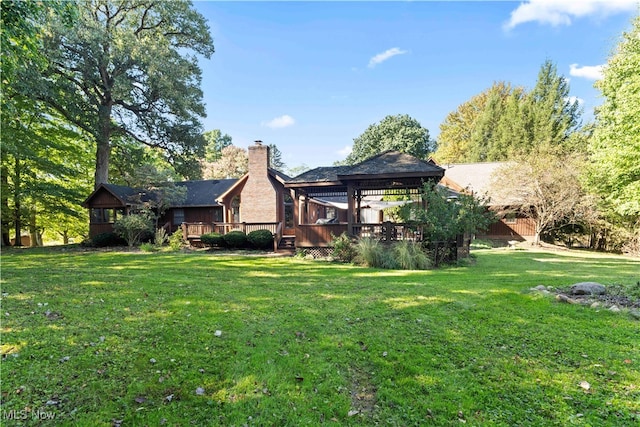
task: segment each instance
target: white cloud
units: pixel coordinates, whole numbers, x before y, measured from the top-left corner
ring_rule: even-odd
[[[571,96],[566,99],[572,104],[572,105],[577,103],[577,104],[581,106],[585,103],[584,99],[575,96]]]
[[[348,145],[337,151],[338,154],[344,157],[348,156],[352,151],[352,146],[350,145]]]
[[[369,68],[372,68],[381,63],[389,59],[394,56],[408,53],[408,51],[399,49],[401,48],[394,47],[376,55],[371,58],[368,65]]]
[[[603,71],[604,65],[586,66],[580,66],[577,64],[570,64],[570,75],[576,77],[580,77],[592,80],[597,80],[602,79],[603,75]]]
[[[269,121],[260,123],[264,126],[268,127],[272,129],[278,129],[287,127],[291,126],[295,124],[295,119],[287,114],[277,117]]]
[[[549,24],[553,26],[566,25],[570,25],[573,18],[578,18],[588,16],[602,17],[621,12],[633,12],[637,10],[639,4],[638,0],[566,0],[562,1],[556,0],[531,0],[520,4],[516,9],[512,11],[509,21],[505,23],[504,28],[508,30],[515,28],[517,25],[529,22],[537,22],[543,24]]]

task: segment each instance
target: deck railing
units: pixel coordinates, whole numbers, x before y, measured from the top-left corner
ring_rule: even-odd
[[[350,234],[355,237],[363,238],[366,237],[388,242],[402,240],[422,241],[422,233],[420,228],[415,226],[403,223],[393,223],[388,221],[380,224],[369,223],[353,224],[352,229]]]

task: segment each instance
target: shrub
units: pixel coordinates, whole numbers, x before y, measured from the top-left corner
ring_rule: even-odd
[[[404,240],[397,243],[393,246],[393,252],[395,260],[401,269],[412,270],[426,269],[431,267],[432,263],[430,259],[422,249],[422,246],[418,243]]]
[[[141,242],[143,239],[148,238],[154,234],[154,225],[152,220],[147,215],[141,214],[129,214],[131,215],[126,215],[116,220],[114,224],[114,232],[125,240],[129,246],[133,246]]]
[[[357,252],[351,239],[347,234],[343,232],[340,236],[336,236],[332,234],[333,257],[337,259],[342,262],[352,262],[356,256]]]
[[[274,239],[273,235],[270,231],[265,229],[251,231],[247,236],[248,241],[253,248],[264,250],[273,248]]]
[[[173,251],[177,251],[181,249],[184,244],[182,229],[178,228],[169,238],[168,240],[169,246]]]
[[[95,247],[99,247],[122,246],[127,243],[119,236],[113,232],[105,232],[107,233],[102,233],[95,236],[91,239],[91,245]]]
[[[225,247],[225,242],[224,237],[221,233],[213,232],[211,233],[203,234],[201,237],[201,242],[205,245],[211,247]]]
[[[153,252],[157,251],[159,246],[155,244],[150,243],[146,242],[148,243],[142,243],[140,246],[140,250],[144,252]]]
[[[371,238],[361,238],[356,245],[357,257],[358,262],[369,267],[379,268],[383,266],[383,262],[385,250],[378,240]]]
[[[248,243],[247,236],[244,232],[238,230],[236,231],[232,231],[224,235],[224,240],[227,246],[231,248],[243,248],[247,247]]]
[[[165,245],[163,244],[167,243],[168,239],[167,233],[165,228],[158,228],[155,233],[154,240],[155,245],[160,246]]]

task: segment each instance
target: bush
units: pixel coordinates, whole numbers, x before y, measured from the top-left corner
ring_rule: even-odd
[[[227,246],[231,248],[244,248],[248,246],[247,235],[243,232],[238,230],[236,231],[232,231],[224,235],[224,240]]]
[[[397,243],[393,246],[393,252],[395,260],[401,269],[412,270],[420,270],[429,268],[433,265],[430,259],[423,250],[421,244],[405,240]]]
[[[357,252],[351,239],[346,233],[342,233],[339,237],[332,234],[333,257],[337,259],[342,262],[352,262],[356,256]]]
[[[184,244],[182,229],[178,228],[169,238],[168,240],[169,246],[173,251],[177,251],[181,249]]]
[[[148,243],[142,243],[140,246],[140,250],[144,252],[154,252],[158,250],[159,246],[155,244],[150,243],[146,242]]]
[[[378,268],[382,267],[385,252],[383,247],[378,240],[371,238],[361,238],[356,245],[357,257],[358,262],[366,266],[371,267]]]
[[[247,236],[248,241],[253,248],[264,250],[273,248],[274,240],[273,234],[268,230],[262,229],[250,232]]]
[[[160,246],[165,245],[163,244],[167,243],[168,239],[167,233],[165,228],[158,228],[155,233],[154,240],[155,245]]]
[[[221,233],[213,232],[201,235],[201,242],[205,245],[211,247],[225,247],[225,242],[224,237]]]
[[[154,223],[147,215],[141,214],[130,214],[117,219],[114,225],[114,229],[115,233],[124,239],[130,247],[139,243],[143,240],[148,239],[153,236],[154,230]]]
[[[95,236],[91,239],[92,246],[97,247],[102,247],[121,246],[126,245],[126,241],[125,241],[119,236],[113,232],[105,232],[107,233],[102,233]]]

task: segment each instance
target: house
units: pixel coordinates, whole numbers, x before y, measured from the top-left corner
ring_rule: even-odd
[[[373,236],[388,240],[399,238],[417,238],[409,228],[386,221],[381,210],[404,202],[387,202],[382,199],[390,195],[419,195],[425,182],[434,185],[444,177],[444,169],[432,162],[394,151],[385,152],[352,166],[319,167],[292,178],[269,167],[269,147],[258,141],[248,149],[249,159],[248,173],[238,179],[191,181],[175,183],[186,188],[186,201],[169,207],[159,220],[159,224],[174,232],[181,225],[185,238],[196,242],[202,234],[215,231],[222,233],[237,229],[248,232],[259,229],[268,229],[274,234],[276,242],[299,248],[316,249],[329,247],[334,237],[344,232],[352,236]],[[121,215],[130,213],[140,202],[153,201],[154,195],[138,189],[110,184],[101,184],[87,199],[83,205],[91,210],[90,236],[113,230],[113,223]]]
[[[450,164],[445,167],[445,174],[439,184],[457,192],[466,192],[481,197],[488,198],[488,207],[498,215],[498,220],[490,226],[488,230],[477,234],[476,237],[497,240],[510,241],[514,240],[521,241],[532,241],[535,237],[535,224],[533,219],[519,213],[514,213],[509,209],[515,202],[501,198],[494,190],[500,168],[507,164],[503,162],[486,162],[484,163]]]

